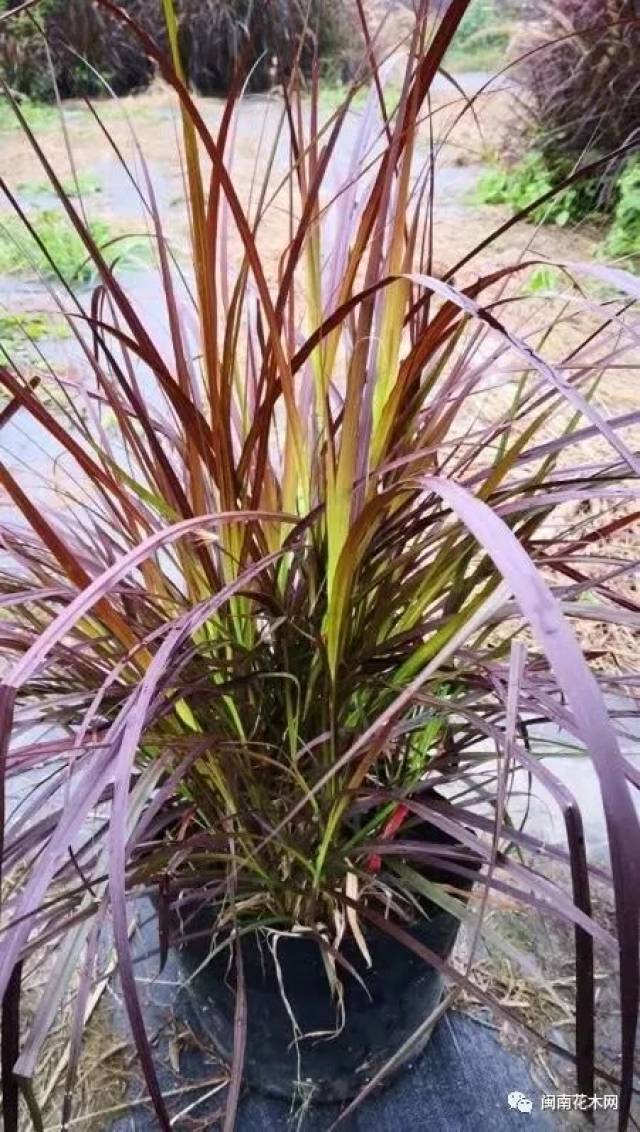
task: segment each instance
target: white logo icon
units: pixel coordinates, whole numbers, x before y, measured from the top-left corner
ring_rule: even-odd
[[[513,1091],[508,1094],[507,1100],[510,1108],[523,1113],[531,1113],[533,1108],[532,1100],[520,1091]]]

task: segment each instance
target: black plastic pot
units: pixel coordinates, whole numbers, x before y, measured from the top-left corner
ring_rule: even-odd
[[[264,937],[245,935],[242,946],[248,1017],[244,1075],[245,1083],[269,1095],[288,1098],[301,1093],[316,1102],[342,1101],[356,1094],[403,1044],[438,1005],[442,992],[442,976],[413,952],[380,930],[370,929],[365,934],[373,965],[369,970],[353,938],[345,939],[340,952],[362,977],[367,990],[342,968],[338,969],[344,989],[345,1025],[339,1033],[331,1038],[306,1037],[294,1044],[291,1018],[284,1001],[272,955]],[[189,979],[189,992],[199,1022],[223,1059],[232,1060],[235,1004],[234,979],[227,948],[198,970],[209,954],[210,941],[205,938],[184,943],[179,952],[180,963]],[[304,937],[281,937],[276,950],[287,1001],[302,1035],[335,1031],[336,1011],[318,944],[312,938]],[[423,919],[410,929],[414,938],[444,959],[450,954],[460,925],[458,919],[433,905],[428,919]],[[469,892],[473,881],[425,868],[424,874],[439,880],[448,879],[460,889]],[[422,826],[420,840],[455,844],[436,828]],[[189,933],[203,932],[207,919],[206,909],[190,920]],[[423,1049],[430,1037],[430,1030],[411,1051],[411,1059]]]

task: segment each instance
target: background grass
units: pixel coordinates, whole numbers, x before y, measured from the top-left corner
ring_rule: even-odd
[[[505,54],[513,32],[515,13],[511,4],[492,0],[472,0],[454,41],[445,58],[445,67],[456,70],[494,70],[504,63]]]
[[[34,342],[46,340],[64,340],[70,337],[70,330],[67,322],[62,316],[48,313],[0,313],[0,347],[8,349],[23,345],[28,346],[30,340]]]
[[[61,179],[62,186],[67,196],[72,197],[91,195],[102,191],[102,183],[99,177],[89,172],[79,171],[76,178],[70,177]],[[51,184],[46,180],[20,181],[17,186],[18,191],[30,196],[34,196],[53,193]]]

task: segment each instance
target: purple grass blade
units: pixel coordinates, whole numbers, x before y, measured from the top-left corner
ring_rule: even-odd
[[[536,370],[544,379],[557,388],[571,405],[585,416],[593,423],[635,474],[640,476],[640,461],[610,426],[608,422],[592,404],[588,401],[565,379],[530,346],[507,328],[493,315],[463,292],[433,276],[412,273],[407,276],[414,283],[428,288],[441,297],[453,303],[466,313],[485,323],[505,339],[531,368]]]
[[[0,1060],[2,1075],[2,1104],[3,1126],[6,1132],[18,1132],[19,1092],[17,1079],[14,1072],[14,1067],[20,1050],[20,992],[22,976],[22,963],[18,962],[13,969],[8,986],[2,1000]]]
[[[573,633],[546,584],[515,536],[487,505],[450,481],[426,476],[421,482],[453,509],[485,550],[509,585],[523,613],[534,630],[573,712],[576,730],[591,755],[599,779],[609,839],[616,900],[616,913],[620,951],[620,977],[622,1012],[622,1084],[620,1101],[621,1123],[626,1120],[630,1108],[640,988],[639,931],[640,901],[640,823],[630,795],[616,735],[608,715],[598,683],[589,668]]]

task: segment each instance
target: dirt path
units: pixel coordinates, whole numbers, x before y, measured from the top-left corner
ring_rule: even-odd
[[[473,206],[469,199],[489,153],[494,151],[509,116],[510,91],[502,81],[477,94],[489,76],[477,72],[458,78],[467,95],[478,98],[470,112],[459,92],[441,76],[434,86],[430,115],[425,110],[417,150],[427,159],[431,128],[438,153],[436,181],[436,262],[443,267],[460,258],[507,215],[500,209]],[[136,162],[132,129],[146,161],[169,234],[178,241],[187,233],[175,101],[168,89],[157,83],[148,93],[122,99],[118,105],[104,101],[96,106],[116,145],[141,178],[140,162]],[[139,199],[127,176],[105,142],[98,125],[83,105],[68,101],[63,109],[78,173],[97,179],[101,190],[86,197],[87,210],[134,228],[141,212]],[[233,167],[234,183],[245,203],[264,171],[283,110],[280,97],[276,95],[246,97],[238,116]],[[533,238],[535,251],[547,256],[571,254],[575,259],[591,255],[594,233],[565,233],[557,228],[536,232],[527,225],[519,225],[474,262],[474,271],[483,271],[516,255]],[[46,179],[37,158],[19,131],[0,128],[3,176],[25,205],[42,208],[55,207],[55,196],[42,188]],[[71,172],[62,132],[53,110],[37,133],[46,154],[67,182]],[[348,117],[338,147],[337,164],[347,162],[362,110],[356,108]],[[215,130],[221,119],[223,104],[219,99],[197,99],[198,106],[209,126]],[[286,247],[287,231],[283,214],[272,217],[272,228],[266,234],[266,244]],[[275,174],[285,172],[289,160],[285,138],[276,147]],[[330,95],[326,101],[326,118],[338,100]],[[0,213],[5,221],[9,214],[3,205]]]

